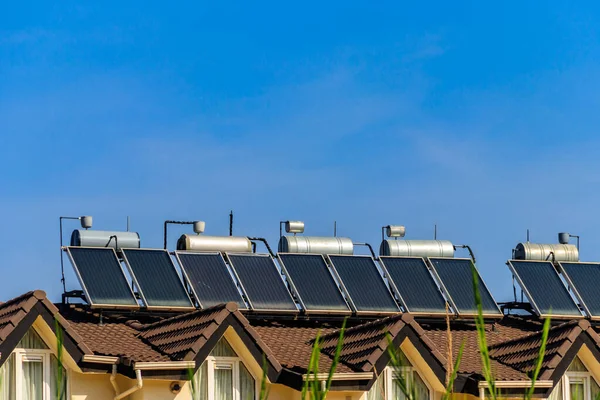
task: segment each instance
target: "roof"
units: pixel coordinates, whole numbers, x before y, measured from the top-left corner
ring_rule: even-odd
[[[0,304],[0,365],[3,363],[26,332],[38,317],[42,317],[53,331],[55,328],[55,321],[63,329],[65,347],[70,350],[71,355],[77,362],[85,354],[92,354],[91,350],[85,343],[83,339],[62,316],[59,311],[47,298],[45,292],[39,290],[35,290],[24,294],[4,303]]]
[[[118,356],[124,364],[130,366],[139,362],[194,361],[198,368],[227,329],[234,329],[257,362],[261,364],[264,355],[268,361],[270,379],[274,381],[287,374],[287,382],[307,373],[310,358],[317,335],[321,337],[321,356],[319,360],[319,372],[328,372],[332,365],[342,320],[294,319],[271,316],[243,315],[234,303],[223,304],[208,309],[182,313],[169,317],[151,313],[97,312],[84,305],[53,305],[42,291],[34,291],[0,304],[0,344],[0,365],[39,315],[53,328],[56,320],[65,330],[65,346],[84,370],[90,366],[83,361],[83,355]],[[458,373],[469,379],[482,380],[482,370],[475,322],[451,320],[450,335],[445,321],[422,318],[416,320],[407,313],[370,321],[348,319],[337,373],[378,372],[389,363],[389,343],[398,346],[407,338],[415,346],[443,384],[448,364],[449,339],[451,335],[452,359],[456,360],[460,347],[464,342],[464,351]],[[495,379],[506,381],[529,380],[529,374],[534,368],[541,343],[542,321],[534,317],[506,316],[502,319],[485,325],[486,332]],[[587,320],[575,320],[553,326],[550,330],[540,379],[551,379],[562,374],[576,351],[585,342],[600,361],[600,337]]]

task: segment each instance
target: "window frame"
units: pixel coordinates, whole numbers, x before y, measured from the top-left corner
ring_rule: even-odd
[[[214,371],[221,366],[225,367],[230,365],[232,372],[232,380],[233,386],[232,390],[233,396],[233,400],[241,400],[240,387],[240,364],[244,361],[239,357],[229,357],[221,356],[217,357],[208,355],[205,361],[207,364],[207,384],[208,400],[215,400]],[[254,381],[254,400],[258,399],[259,393],[259,389],[258,380],[249,368],[244,363],[244,366],[248,372],[252,377]]]
[[[44,400],[52,400],[53,397],[51,381],[53,379],[52,374],[52,356],[58,357],[52,349],[31,349],[16,347],[11,353],[14,357],[14,369],[15,395],[17,399],[23,398],[22,390],[24,377],[23,368],[23,363],[32,362],[41,362],[43,371],[43,390],[42,394]],[[66,373],[67,382],[65,399],[70,398],[70,376],[69,369],[62,365]],[[49,347],[45,342],[40,335],[40,338],[45,345]],[[32,326],[31,328],[39,335],[39,334]]]
[[[591,394],[591,384],[590,379],[594,379],[590,372],[574,371],[567,371],[564,375],[562,379],[563,381],[563,385],[562,389],[563,393],[563,400],[571,400],[571,389],[570,387],[571,383],[583,383],[584,391],[584,399],[580,400],[593,400]]]
[[[407,381],[407,388],[410,392],[414,383],[414,374],[417,374],[421,380],[427,388],[429,393],[428,400],[434,400],[434,394],[431,386],[418,370],[413,366],[408,366],[396,367],[388,366],[385,370],[384,391],[386,399],[392,399],[392,385],[394,385],[394,378],[398,375],[404,374],[410,378]]]

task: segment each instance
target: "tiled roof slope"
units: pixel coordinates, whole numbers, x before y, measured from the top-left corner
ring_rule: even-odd
[[[458,373],[471,374],[482,375],[481,355],[479,351],[478,336],[475,324],[467,322],[452,322],[451,327],[453,362],[457,358],[460,347],[464,342],[464,349]],[[530,333],[539,331],[542,327],[540,323],[534,320],[518,317],[508,316],[499,321],[485,325],[488,346],[519,338]],[[448,335],[446,323],[429,323],[421,321],[421,325],[425,334],[434,344],[435,348],[443,354],[447,354],[448,342]],[[493,375],[499,380],[529,380],[528,376],[521,371],[492,359],[491,364]]]
[[[323,335],[325,335],[334,331],[339,327],[326,324],[305,323],[301,323],[294,321],[252,321],[251,323],[253,328],[267,345],[282,366],[294,372],[305,374],[307,372],[312,350],[312,340],[314,340],[319,332]],[[319,357],[319,372],[329,372],[333,361],[328,357]],[[342,373],[352,372],[354,370],[343,364],[339,364],[335,372]]]
[[[2,343],[12,331],[31,310],[38,302],[41,299],[45,298],[45,294],[39,290],[35,292],[29,292],[6,302],[0,305],[0,343]]]
[[[372,367],[382,354],[388,348],[388,334],[390,339],[394,338],[406,324],[403,320],[402,315],[390,317],[349,328],[345,331],[343,339],[343,345],[340,354],[340,362],[348,366],[355,371],[370,371]],[[327,335],[322,338],[322,352],[331,358],[334,357],[339,339],[340,331],[336,331]]]
[[[11,334],[23,323],[28,330],[30,325],[38,316],[42,316],[54,331],[54,320],[57,320],[59,324],[65,332],[66,337],[74,346],[80,354],[92,354],[91,349],[85,344],[83,340],[59,312],[58,308],[47,299],[45,292],[39,290],[35,290],[24,294],[4,303],[0,304],[0,348]],[[14,342],[12,346],[17,345]]]
[[[229,315],[237,310],[237,306],[233,303],[228,303],[207,309],[184,314],[151,324],[144,327],[139,336],[158,350],[175,360],[193,360],[198,351],[207,341],[210,337]]]
[[[549,330],[544,359],[541,366],[540,379],[549,379],[551,374],[579,336],[583,333],[587,333],[596,344],[600,344],[600,338],[592,328],[587,320],[578,320],[564,323],[553,327]],[[491,357],[500,362],[524,373],[530,373],[535,369],[535,365],[541,345],[542,335],[541,331],[518,338],[494,345],[490,347],[490,353]]]
[[[139,331],[129,326],[123,321],[113,321],[109,318],[101,324],[95,321],[70,320],[72,327],[84,340],[96,355],[122,357],[131,361],[140,362],[171,361],[170,357],[155,349],[150,345],[146,343],[138,337]]]

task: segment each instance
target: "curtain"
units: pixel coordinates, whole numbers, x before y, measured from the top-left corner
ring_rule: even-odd
[[[384,384],[385,380],[385,373],[382,373],[377,379],[367,394],[367,400],[385,400],[385,398],[383,394],[385,390]]]
[[[595,380],[594,377],[590,377],[591,396],[591,400],[597,400],[600,394],[600,387]]]
[[[429,390],[426,385],[417,372],[413,372],[413,387],[415,398],[415,400],[428,400],[430,395]]]
[[[23,377],[22,396],[22,400],[43,400],[43,363],[41,360],[31,361],[26,361],[24,360],[22,364]]]
[[[233,373],[232,369],[228,368],[215,368],[214,373],[215,400],[233,400]]]
[[[16,347],[18,348],[31,349],[48,349],[48,347],[34,329],[30,328],[20,341]]]
[[[562,383],[562,379],[556,386],[553,390],[548,398],[548,400],[563,400]]]
[[[16,400],[16,392],[15,381],[15,357],[12,353],[0,369],[0,400]]]
[[[256,390],[255,385],[255,381],[254,379],[242,362],[239,363],[240,383],[240,400],[255,400],[255,392]]]
[[[51,379],[50,383],[51,391],[51,400],[67,400],[67,372],[63,367],[59,367],[58,360],[54,355],[51,355]]]
[[[208,368],[206,360],[201,366],[194,376],[193,385],[193,400],[208,400],[208,387],[207,383],[208,379]]]
[[[411,382],[409,382],[411,373],[403,371],[394,372],[394,377],[392,381],[392,388],[391,388],[393,400],[404,400],[408,398],[407,394],[411,394]]]

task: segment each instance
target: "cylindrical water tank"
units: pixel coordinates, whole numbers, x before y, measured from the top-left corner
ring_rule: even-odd
[[[542,261],[548,260],[551,261],[566,261],[577,262],[579,259],[579,253],[577,247],[571,244],[542,244],[525,242],[527,243],[519,243],[516,247],[514,253],[515,259],[519,260]],[[550,253],[554,253],[554,258]]]
[[[404,237],[406,232],[405,226],[399,225],[388,225],[386,228],[386,233],[388,237]]]
[[[425,257],[444,257],[449,258],[454,257],[454,246],[450,241],[438,240],[385,240],[381,242],[380,251],[380,255],[385,256]]]
[[[117,250],[125,248],[140,248],[140,235],[136,232],[109,231],[89,230],[73,230],[71,237],[71,246],[98,247],[111,247]]]
[[[194,235],[184,234],[177,240],[177,250],[208,252],[216,252],[247,253],[252,251],[252,243],[247,237],[227,236],[216,236]]]
[[[286,221],[285,224],[285,229],[287,233],[303,233],[305,227],[304,222],[300,221]]]
[[[342,237],[319,237],[297,236],[282,236],[279,242],[278,251],[285,253],[302,253],[325,254],[332,254],[353,255],[353,244],[351,239]]]

